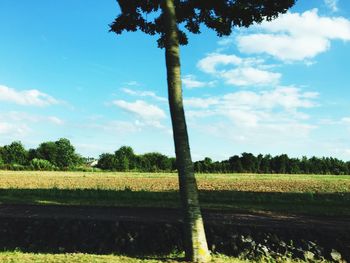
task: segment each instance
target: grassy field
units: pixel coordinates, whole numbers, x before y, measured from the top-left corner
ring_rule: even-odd
[[[103,255],[83,254],[79,253],[71,254],[36,254],[32,253],[10,252],[0,252],[0,262],[7,263],[47,263],[51,262],[60,263],[84,263],[88,262],[95,263],[160,263],[164,262],[175,263],[186,262],[181,259],[177,260],[171,257],[155,259],[147,259],[133,258],[124,256],[110,255]],[[237,258],[229,257],[221,255],[214,255],[212,262],[215,263],[246,263],[253,262],[255,261],[242,260]],[[275,261],[273,262],[300,263],[307,261],[286,259],[287,260]],[[259,262],[264,263],[271,262],[271,259],[262,260],[254,262]],[[319,262],[327,263],[328,261],[324,260]]]
[[[172,263],[181,262],[185,263],[183,260],[179,261],[170,257],[166,259],[145,259],[133,258],[124,256],[110,255],[98,255],[75,253],[77,254],[36,254],[32,253],[10,252],[0,252],[0,262],[7,263],[13,263],[17,262],[24,263],[46,263],[50,262],[61,263],[84,263],[88,262],[99,263],[142,263],[140,262],[149,263],[174,262]],[[239,263],[250,262],[234,258],[226,257],[224,256],[214,256],[213,263]]]
[[[28,172],[0,171],[0,203],[56,204],[87,205],[177,207],[179,204],[177,175],[169,173],[96,173],[72,172]],[[260,211],[269,211],[327,215],[350,215],[350,176],[314,175],[268,175],[246,174],[197,174],[201,205],[205,208],[226,209],[255,212]]]

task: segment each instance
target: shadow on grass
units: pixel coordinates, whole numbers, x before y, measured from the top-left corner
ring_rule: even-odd
[[[350,216],[350,193],[284,193],[262,192],[220,191],[200,191],[200,200],[202,208],[207,208],[223,210],[252,212],[253,211],[262,211],[283,212],[314,215],[346,216]],[[51,189],[0,189],[0,203],[7,204],[36,204],[81,205],[135,207],[159,207],[178,208],[180,203],[179,199],[179,195],[177,191],[158,192],[122,190],[84,189],[63,189],[53,188]]]

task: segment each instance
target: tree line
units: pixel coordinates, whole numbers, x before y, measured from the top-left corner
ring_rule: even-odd
[[[207,157],[203,160],[194,162],[195,171],[198,173],[253,173],[276,174],[325,174],[346,175],[350,174],[350,161],[345,162],[336,158],[328,157],[313,157],[309,158],[305,157],[299,158],[290,158],[287,154],[283,154],[272,157],[270,154],[265,155],[259,154],[256,156],[251,153],[243,153],[239,156],[235,155],[226,160],[213,162],[210,158]]]
[[[154,152],[147,153],[140,155],[135,154],[132,148],[128,146],[123,146],[112,154],[110,153],[104,153],[100,155],[98,162],[97,167],[103,170],[122,171],[128,171],[151,172],[170,172],[176,170],[176,159],[172,157],[169,157],[160,153]]]
[[[350,161],[346,162],[333,157],[290,158],[287,154],[283,154],[275,156],[258,154],[256,156],[251,153],[243,153],[240,155],[235,155],[223,161],[214,161],[208,157],[198,161],[194,162],[194,169],[196,173],[267,173],[290,174],[325,174],[346,175],[350,174]],[[0,148],[0,169],[23,170],[91,170],[91,158],[85,158],[75,152],[75,148],[68,139],[62,138],[56,141],[43,142],[35,149],[26,150],[22,143],[17,141],[11,143]],[[113,153],[104,153],[100,155],[97,162],[94,166],[99,170],[114,171],[160,172],[171,172],[177,170],[175,158],[167,156],[157,152],[151,152],[143,154],[135,154],[131,146],[122,146]]]
[[[239,156],[235,155],[226,160],[220,161],[213,161],[211,158],[207,157],[202,160],[194,162],[194,169],[196,173],[244,173],[301,174],[325,174],[346,175],[350,174],[350,161],[345,162],[336,158],[328,157],[319,158],[315,157],[290,158],[287,154],[283,154],[276,156],[258,154],[257,157],[251,153],[243,153]],[[159,153],[148,153],[141,155],[134,154],[132,148],[127,146],[123,146],[113,154],[106,153],[101,155],[98,163],[98,167],[104,170],[125,171],[133,170],[142,172],[171,171],[176,171],[176,158],[168,157]]]
[[[50,141],[41,143],[36,149],[32,149],[26,150],[22,143],[18,141],[12,142],[11,144],[0,147],[0,168],[12,170],[65,170],[79,166],[84,163],[84,159],[80,155],[75,152],[75,149],[68,139],[62,138],[56,141]]]

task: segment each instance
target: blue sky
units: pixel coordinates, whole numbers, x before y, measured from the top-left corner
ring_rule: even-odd
[[[96,157],[103,152],[112,152],[123,145],[131,145],[137,153],[156,151],[173,156],[173,143],[168,109],[164,51],[157,48],[156,38],[138,33],[126,33],[118,36],[108,32],[110,24],[120,11],[115,1],[72,0],[52,1],[0,0],[0,146],[20,139],[27,148],[36,147],[39,143],[64,137],[70,139],[82,155]],[[350,2],[346,0],[299,0],[293,9],[276,20],[252,26],[248,29],[235,29],[230,37],[220,38],[203,27],[201,35],[189,35],[189,45],[181,48],[183,89],[193,160],[208,156],[218,161],[243,152],[279,154],[286,153],[293,157],[309,156],[332,156],[350,161],[350,91],[348,70],[350,66]]]

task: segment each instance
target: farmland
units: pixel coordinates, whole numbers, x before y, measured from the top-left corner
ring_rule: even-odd
[[[57,172],[29,172],[0,171],[0,203],[41,204],[90,205],[123,206],[162,207],[179,207],[177,175],[172,173],[109,173]],[[350,176],[314,175],[271,175],[249,174],[197,174],[201,204],[204,208],[237,210],[242,211],[265,211],[288,212],[305,214],[328,215],[350,215]]]
[[[0,188],[4,189],[8,188],[43,189],[55,188],[62,189],[90,189],[121,190],[128,188],[135,191],[168,191],[177,190],[178,187],[177,174],[173,173],[143,173],[101,172],[90,173],[86,172],[51,172],[29,171],[0,171]],[[333,193],[350,191],[350,176],[318,175],[294,175],[250,174],[197,174],[199,190],[223,190],[240,191],[263,192],[298,192],[302,193],[309,192],[317,193],[318,192]]]
[[[173,251],[182,251],[180,224],[178,210],[171,208],[179,208],[178,179],[176,174],[172,173],[53,172],[23,171],[0,171],[0,199],[3,228],[0,228],[0,247],[9,251],[0,253],[0,261],[5,262],[67,262],[107,262],[143,262],[134,255],[163,255],[170,261]],[[345,258],[350,256],[346,253],[349,242],[348,235],[348,219],[350,215],[350,177],[328,175],[216,174],[198,174],[199,197],[207,225],[208,239],[214,252],[236,257],[247,258],[243,251],[250,251],[249,259],[258,259],[265,254],[259,246],[265,247],[273,258],[291,255],[304,260],[303,253],[308,251],[318,258],[324,257],[329,260],[333,248],[338,250]],[[237,262],[235,258],[216,257],[217,262]],[[26,252],[39,252],[44,254],[13,252],[17,247]],[[132,258],[108,255],[112,253],[131,256]],[[54,254],[63,252],[67,253],[80,252],[90,254]],[[148,262],[161,262],[156,257]],[[92,254],[106,254],[98,256]]]

